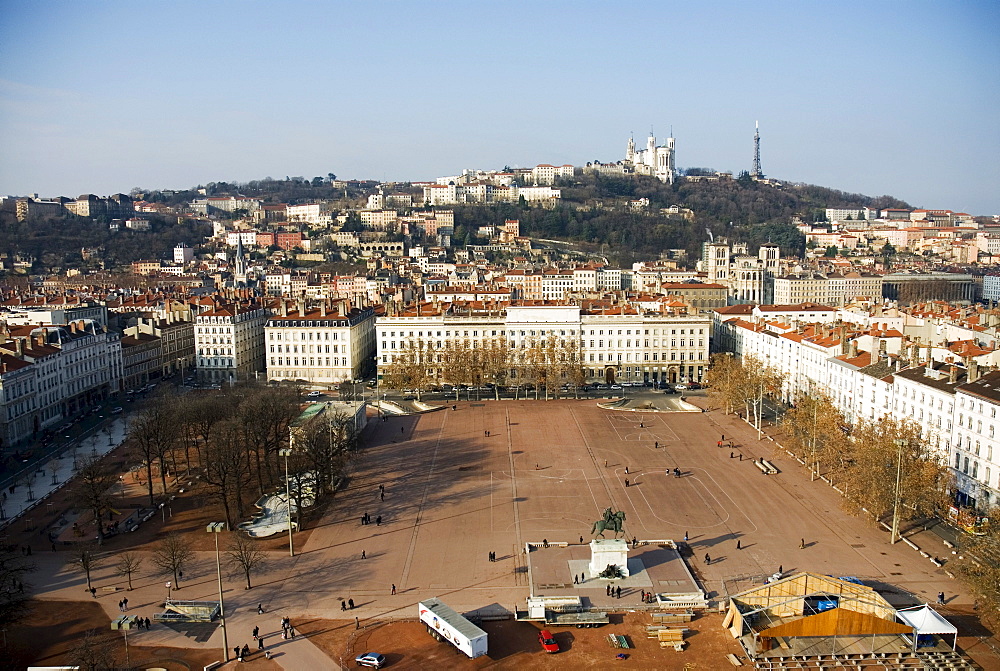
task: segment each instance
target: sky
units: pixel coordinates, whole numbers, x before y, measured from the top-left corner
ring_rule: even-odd
[[[959,2],[727,2],[593,2],[299,1],[179,2],[0,0],[0,195],[106,195],[133,189],[182,189],[209,182],[292,176],[417,181],[478,169],[620,160],[630,134],[641,147],[651,129],[659,140],[674,132],[678,167],[705,167],[736,172],[752,168],[754,123],[760,121],[762,170],[767,176],[872,195],[894,195],[913,206],[1000,215],[1000,4],[994,0]]]

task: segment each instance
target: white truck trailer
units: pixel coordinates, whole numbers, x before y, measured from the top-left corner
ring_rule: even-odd
[[[429,633],[438,640],[447,640],[472,659],[487,654],[487,633],[436,598],[431,598],[418,603],[419,618],[427,626]]]

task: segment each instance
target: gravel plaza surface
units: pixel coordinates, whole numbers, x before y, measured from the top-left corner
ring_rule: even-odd
[[[268,571],[259,575],[252,590],[242,590],[239,577],[227,578],[226,605],[230,647],[242,642],[257,622],[271,627],[280,616],[351,621],[356,616],[360,626],[416,616],[418,601],[436,596],[460,613],[523,610],[529,589],[523,550],[525,542],[589,542],[592,524],[608,506],[626,512],[626,538],[688,540],[685,559],[711,600],[746,588],[779,569],[856,576],[894,587],[896,600],[919,599],[932,602],[939,591],[947,593],[951,609],[971,608],[972,600],[953,579],[905,544],[888,545],[888,534],[840,511],[839,495],[823,482],[810,482],[805,469],[734,416],[711,413],[669,413],[605,410],[595,400],[466,402],[425,414],[372,419],[352,476],[291,558],[274,550]],[[39,558],[44,579],[35,581],[41,598],[78,600],[83,578],[67,567],[61,554]],[[182,598],[195,600],[216,598],[214,553],[200,552]],[[321,654],[304,636],[281,644],[277,663],[288,670]],[[199,642],[165,628],[144,634],[153,645],[221,648],[220,631]],[[150,606],[163,599],[162,581],[145,575],[134,602]],[[751,461],[767,457],[781,472],[764,476]],[[97,571],[96,584],[122,583],[108,567]],[[102,595],[98,600],[113,616],[119,595]],[[353,598],[355,609],[344,612],[341,603]],[[736,447],[716,447],[722,435]],[[360,524],[366,512],[373,522]],[[267,610],[257,616],[258,602]]]

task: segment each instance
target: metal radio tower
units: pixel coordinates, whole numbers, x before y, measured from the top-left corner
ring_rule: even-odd
[[[763,176],[760,157],[760,145],[759,122],[755,122],[754,151],[753,168],[751,174],[752,177],[758,178]]]

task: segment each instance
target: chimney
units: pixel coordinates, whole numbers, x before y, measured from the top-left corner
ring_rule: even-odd
[[[281,300],[280,298],[280,306],[281,308],[280,313],[282,317],[287,317],[287,305],[286,301],[282,298]]]
[[[327,302],[325,298],[320,302],[320,311],[321,317],[325,318],[327,315]]]
[[[957,380],[958,372],[958,366],[951,365],[949,373],[949,378],[948,380],[949,384],[955,384]]]
[[[971,383],[976,381],[979,376],[979,365],[977,361],[973,358],[971,358],[968,363],[967,368],[967,381]]]
[[[850,352],[850,358],[855,358],[859,355],[858,348],[858,343],[856,339],[850,340],[849,354]]]

